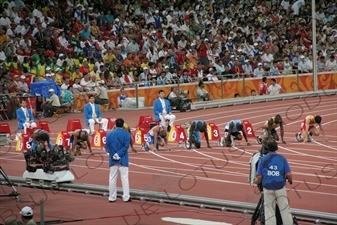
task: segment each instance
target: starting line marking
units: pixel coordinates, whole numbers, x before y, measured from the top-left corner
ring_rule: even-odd
[[[162,220],[168,222],[176,223],[184,225],[206,225],[204,224],[211,225],[233,225],[228,223],[223,222],[219,222],[203,220],[196,219],[184,218],[177,218],[167,217],[163,217]]]

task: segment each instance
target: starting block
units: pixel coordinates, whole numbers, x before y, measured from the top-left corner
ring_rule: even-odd
[[[63,131],[61,132],[57,135],[56,142],[55,144],[60,145],[62,145],[68,152],[70,148],[70,140],[71,136],[67,131]]]
[[[186,141],[187,140],[187,136],[183,127],[179,125],[176,125],[172,127],[168,135],[168,142],[172,142],[181,143]]]
[[[37,169],[36,172],[31,172],[25,171],[23,174],[23,178],[27,180],[25,181],[28,183],[32,180],[39,180],[39,182],[43,184],[43,181],[56,182],[54,183],[70,182],[75,180],[75,178],[73,174],[68,170],[60,171],[56,171],[52,174],[46,173],[42,170],[44,169]]]
[[[16,145],[16,151],[22,152],[26,150],[30,150],[31,149],[30,142],[30,136],[27,134],[21,134],[18,139]]]
[[[91,143],[93,147],[104,147],[106,143],[106,132],[104,130],[100,129],[96,131],[95,131],[92,137]]]
[[[0,126],[1,133],[7,133],[5,134],[9,137],[11,135],[11,131],[10,127],[8,123],[1,123]]]
[[[245,130],[247,137],[248,138],[255,138],[255,133],[252,125],[249,121],[245,120],[241,121],[243,122],[243,126]]]
[[[146,135],[149,131],[149,128],[139,127],[138,127],[134,133],[133,136],[134,144],[141,145],[145,142],[146,136]]]
[[[37,128],[40,129],[41,129],[45,131],[50,133],[50,131],[49,126],[47,121],[36,121]]]
[[[68,120],[67,127],[67,129],[65,129],[69,132],[70,131],[74,131],[78,129],[82,129],[82,127],[81,123],[79,119],[74,119],[72,120]]]
[[[221,138],[218,126],[216,124],[212,123],[207,123],[207,130],[209,142],[211,140],[217,140]],[[201,137],[202,140],[205,140],[205,136],[203,134]]]

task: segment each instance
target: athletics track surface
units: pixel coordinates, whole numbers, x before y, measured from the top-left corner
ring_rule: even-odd
[[[270,117],[280,114],[286,124],[285,129],[285,140],[288,144],[280,144],[278,152],[287,157],[293,172],[294,181],[292,185],[287,184],[291,208],[311,210],[337,214],[337,96],[320,97],[243,105],[180,113],[176,113],[177,117],[176,125],[198,119],[217,124],[223,136],[223,128],[228,121],[232,119],[248,120],[254,127],[256,136],[261,133],[260,126]],[[170,143],[172,152],[162,151],[152,154],[141,150],[139,146],[135,146],[139,153],[130,153],[130,188],[134,189],[164,192],[171,194],[196,196],[253,203],[257,203],[260,197],[247,182],[249,171],[249,158],[261,147],[252,139],[248,140],[254,145],[247,147],[244,142],[237,143],[236,148],[219,148],[216,141],[211,141],[212,149],[206,149],[204,141],[200,150],[187,150],[183,148],[178,148],[176,143]],[[225,222],[235,224],[250,224],[251,215],[247,215],[211,210],[152,203],[145,205],[136,200],[130,203],[108,203],[107,197],[70,193],[56,193],[26,188],[17,188],[22,193],[21,202],[17,203],[13,200],[2,198],[0,205],[0,213],[2,218],[10,212],[5,209],[13,209],[17,215],[23,205],[32,205],[41,198],[47,198],[45,205],[45,212],[46,220],[52,220],[56,218],[63,218],[74,219],[81,218],[85,221],[70,223],[73,224],[111,224],[112,217],[115,224],[136,224],[138,220],[136,212],[141,215],[139,224],[174,224],[161,221],[161,217],[178,217],[200,219]],[[95,148],[95,157],[85,153],[70,164],[76,178],[74,182],[108,185],[108,169],[107,156],[103,154],[101,149]],[[317,114],[323,117],[323,127],[330,142],[324,142],[322,137],[318,137],[314,143],[295,143],[294,138],[305,116],[311,114]],[[16,152],[14,148],[1,149],[1,164],[9,176],[22,176],[25,167],[25,163],[21,153]],[[107,118],[122,117],[132,127],[136,127],[140,115],[153,115],[152,108],[132,111],[118,111],[102,113]],[[50,122],[49,126],[54,142],[57,133],[66,129],[68,119],[80,118],[84,126],[84,114],[65,114],[60,118],[56,119],[52,118],[42,119]],[[12,133],[15,129],[17,121],[10,121]],[[39,207],[35,209],[38,221]],[[11,188],[5,187],[4,191],[10,192]]]

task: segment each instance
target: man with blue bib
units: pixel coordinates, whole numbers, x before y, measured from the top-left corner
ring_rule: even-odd
[[[156,125],[146,134],[145,139],[145,143],[144,147],[146,151],[154,151],[159,150],[159,146],[163,147],[166,146],[167,150],[170,151],[170,149],[168,146],[167,131],[167,127],[162,125]]]
[[[224,127],[225,134],[224,138],[221,138],[220,142],[220,146],[226,145],[224,146],[229,147],[234,146],[235,143],[233,142],[236,140],[242,140],[242,134],[248,146],[252,146],[251,145],[248,141],[247,137],[243,124],[241,120],[231,120],[230,122],[226,124],[225,129]]]
[[[194,144],[196,148],[200,148],[201,146],[201,138],[200,133],[203,132],[207,143],[207,148],[211,148],[209,141],[207,129],[207,125],[205,121],[201,120],[194,120],[190,125],[188,130],[189,134],[188,144],[187,148],[190,149],[192,148],[192,144]]]
[[[281,155],[276,153],[278,146],[277,142],[272,139],[265,142],[266,146],[268,150],[268,154],[262,157],[259,162],[258,165],[256,178],[254,180],[254,184],[260,184],[262,181],[264,203],[265,217],[265,225],[272,225],[276,224],[276,218],[275,214],[276,204],[277,203],[282,219],[283,224],[291,225],[294,223],[293,218],[290,211],[289,202],[287,195],[287,191],[285,187],[287,178],[290,184],[292,184],[292,176],[290,167],[286,158]]]

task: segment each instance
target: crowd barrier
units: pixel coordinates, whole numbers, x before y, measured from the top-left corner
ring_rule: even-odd
[[[251,90],[256,90],[257,93],[261,82],[261,78],[243,78],[239,79],[232,79],[216,81],[217,82],[212,81],[204,82],[205,88],[213,98],[213,100],[233,99],[235,94],[239,94],[242,97],[250,96]],[[194,103],[196,100],[196,92],[198,88],[198,83],[189,83],[185,84],[163,85],[147,87],[125,88],[126,94],[128,97],[135,98],[141,97],[145,98],[144,107],[152,107],[154,100],[158,98],[158,90],[164,90],[167,96],[170,92],[172,87],[177,87],[180,91],[189,90],[189,97]],[[268,87],[270,84],[270,78],[275,78],[277,83],[285,90],[287,94],[301,92],[311,92],[314,90],[313,85],[313,74],[298,74],[296,75],[292,75],[268,77]],[[318,90],[330,90],[337,89],[337,73],[320,73],[318,76]],[[76,103],[75,107],[79,110],[82,110],[84,106],[88,101],[88,96],[92,93],[75,94]],[[118,108],[118,97],[120,94],[120,89],[108,90],[109,105]]]

